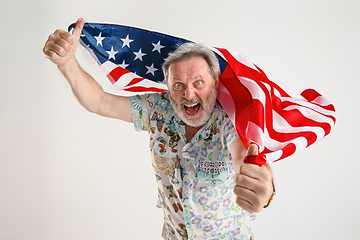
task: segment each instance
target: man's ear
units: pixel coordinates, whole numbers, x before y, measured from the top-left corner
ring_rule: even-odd
[[[215,81],[215,85],[214,85],[216,90],[218,90],[219,86],[219,82],[220,80],[219,75]]]

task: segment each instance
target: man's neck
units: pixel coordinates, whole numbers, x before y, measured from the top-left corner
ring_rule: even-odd
[[[191,142],[190,141],[201,128],[202,127],[194,127],[187,125],[185,125],[185,129],[186,133],[187,142]]]

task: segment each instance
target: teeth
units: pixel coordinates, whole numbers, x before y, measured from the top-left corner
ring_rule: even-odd
[[[199,103],[195,103],[191,104],[183,104],[187,107],[193,107],[197,105]]]

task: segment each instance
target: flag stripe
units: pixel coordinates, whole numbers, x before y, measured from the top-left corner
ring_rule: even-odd
[[[120,67],[117,67],[115,68],[107,75],[112,84],[116,83],[119,79],[119,78],[125,74],[130,73],[131,73],[131,72],[125,69]]]
[[[125,88],[124,90],[131,92],[160,92],[158,93],[166,91],[166,89],[161,89],[154,87],[144,87],[136,86],[138,87],[133,87]]]

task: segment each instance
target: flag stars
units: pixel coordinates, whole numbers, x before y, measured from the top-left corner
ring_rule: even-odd
[[[129,64],[126,64],[124,59],[122,63],[123,64],[118,65],[121,67],[125,69],[127,69],[125,68],[129,66]]]
[[[161,49],[165,47],[160,44],[160,39],[157,44],[152,43],[153,47],[154,45],[154,50],[153,48],[152,52],[157,51],[161,54]]]
[[[113,46],[111,47],[111,51],[106,51],[109,55],[109,59],[114,58],[112,59],[116,60],[115,57],[115,56],[118,52],[119,51],[114,51]]]
[[[135,54],[135,58],[134,61],[138,59],[141,59],[139,60],[143,61],[142,58],[142,57],[146,55],[145,53],[142,53],[142,49],[140,48],[141,49],[137,52],[132,52]]]
[[[120,39],[123,41],[123,45],[122,48],[124,48],[126,46],[130,48],[130,43],[134,41],[135,40],[129,39],[129,35],[127,35],[125,39]]]
[[[102,41],[106,38],[101,36],[102,34],[102,32],[100,32],[99,36],[96,37],[95,35],[95,37],[97,41],[97,47],[98,45],[103,46],[102,43]]]
[[[153,62],[151,66],[145,66],[148,70],[146,74],[147,74],[151,73],[154,77],[155,74],[155,71],[159,70],[155,68],[154,69],[154,64]]]

